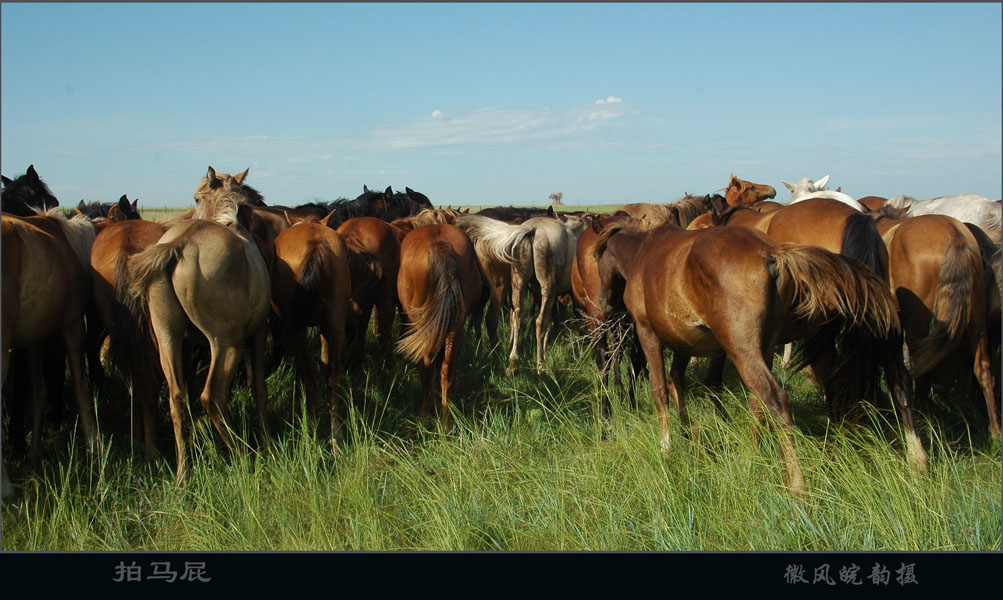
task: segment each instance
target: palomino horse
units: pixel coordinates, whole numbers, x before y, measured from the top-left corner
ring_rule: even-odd
[[[193,219],[178,221],[153,245],[129,259],[131,296],[146,305],[157,341],[161,363],[168,385],[178,462],[177,481],[182,482],[187,474],[183,430],[183,403],[187,394],[181,351],[186,332],[196,330],[204,335],[210,347],[210,365],[201,400],[218,432],[230,448],[234,445],[234,435],[224,417],[232,379],[239,364],[245,341],[251,340],[252,392],[257,404],[263,438],[267,438],[266,391],[263,367],[270,299],[269,272],[247,229],[253,215],[245,193],[236,178],[218,178],[211,167],[198,189],[218,192],[199,196]]]
[[[465,233],[455,225],[439,224],[417,228],[406,236],[401,244],[401,266],[397,281],[397,287],[401,305],[409,323],[405,334],[397,343],[398,351],[409,361],[419,365],[422,382],[420,418],[429,417],[432,380],[436,373],[440,372],[441,422],[446,427],[450,422],[448,406],[449,391],[453,384],[464,333],[464,323],[470,309],[478,303],[482,285],[481,275],[473,245]]]
[[[400,267],[400,242],[393,228],[386,221],[373,217],[354,217],[343,222],[335,229],[347,245],[351,278],[350,314],[347,329],[347,335],[357,356],[361,356],[371,314],[375,306],[376,318],[376,338],[383,350],[385,360],[389,362],[393,356],[393,335],[392,331],[397,301],[397,280]]]
[[[2,175],[3,190],[0,205],[2,212],[23,217],[35,216],[40,211],[44,213],[51,209],[59,206],[59,202],[40,178],[31,164],[24,175],[17,177],[14,181]]]
[[[634,203],[621,206],[612,214],[628,216],[636,220],[642,226],[654,227],[666,223],[671,223],[686,228],[693,219],[706,212],[704,201],[705,196],[694,196],[687,193],[682,197],[670,203],[664,204]],[[747,188],[746,193],[751,193],[752,188]]]
[[[804,484],[790,429],[792,421],[787,394],[771,373],[773,350],[778,341],[828,334],[824,325],[832,319],[861,324],[876,338],[886,337],[898,327],[892,298],[885,282],[868,269],[817,247],[775,243],[759,231],[746,228],[712,228],[690,232],[668,224],[649,231],[617,222],[601,230],[594,249],[601,277],[600,308],[608,313],[615,288],[623,286],[622,302],[634,321],[640,343],[648,362],[662,448],[666,453],[671,445],[667,396],[671,396],[683,425],[687,423],[682,390],[684,369],[691,356],[727,355],[733,361],[746,385],[754,392],[748,401],[759,422],[763,402],[786,432],[780,439],[787,484],[794,493],[804,492]],[[662,354],[665,345],[675,352],[671,375],[666,379]],[[837,378],[843,380],[859,376],[844,370]],[[922,446],[910,444],[910,452],[922,453]],[[853,350],[864,353],[868,346],[863,342]],[[754,438],[758,440],[758,426],[754,425]]]
[[[477,245],[477,249],[491,259],[510,265],[511,275],[512,310],[511,315],[512,341],[508,368],[513,371],[518,362],[518,341],[522,299],[533,278],[539,284],[541,297],[540,310],[536,320],[537,372],[545,369],[545,353],[550,332],[553,307],[558,294],[569,292],[571,287],[571,266],[578,238],[587,225],[583,218],[568,217],[567,221],[544,217],[530,219],[519,225],[513,225],[478,215],[467,215],[457,219],[456,224],[464,228]]]
[[[724,197],[729,205],[734,206],[748,206],[752,204],[774,198],[776,197],[776,190],[771,186],[764,184],[758,184],[740,179],[731,174],[729,184],[725,189]]]
[[[11,349],[28,348],[33,410],[33,432],[29,454],[32,461],[40,459],[41,424],[45,393],[45,381],[42,374],[42,343],[55,337],[64,343],[81,422],[89,450],[93,450],[97,440],[96,420],[93,399],[84,368],[84,314],[90,298],[89,255],[95,236],[94,225],[82,214],[68,220],[58,215],[58,209],[51,209],[47,214],[22,218],[4,213],[2,217],[2,326],[0,330],[2,353],[2,382],[7,379]],[[61,361],[61,374],[52,384],[62,386],[65,361]]]
[[[910,370],[924,396],[929,390],[929,378],[920,379],[964,343],[974,359],[973,371],[984,395],[993,436],[1000,438],[1000,425],[995,404],[995,384],[991,369],[986,326],[987,289],[982,257],[978,242],[964,224],[948,216],[931,214],[904,218],[906,210],[887,207],[875,213],[878,229],[888,247],[891,287],[898,300],[899,315],[910,352]]]
[[[286,347],[291,343],[298,376],[304,384],[308,406],[312,415],[317,414],[318,390],[313,358],[308,351],[307,328],[316,325],[329,353],[327,357],[328,381],[330,392],[330,419],[332,440],[340,437],[339,398],[341,394],[342,358],[345,342],[345,328],[351,292],[348,251],[344,241],[326,222],[318,223],[298,222],[279,234],[274,241],[275,257],[271,267],[272,306],[278,319],[278,329],[283,338],[278,345]]]
[[[1003,219],[1003,206],[998,202],[973,194],[961,194],[936,198],[929,200],[919,201],[907,196],[897,196],[888,200],[888,204],[894,208],[907,208],[907,216],[917,216],[927,214],[941,214],[953,217],[959,221],[975,224],[984,230],[996,245],[1001,245],[1001,219]]]

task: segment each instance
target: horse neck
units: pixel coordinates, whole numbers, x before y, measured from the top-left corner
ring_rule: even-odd
[[[618,274],[625,280],[629,277],[631,272],[638,262],[639,251],[642,245],[650,236],[651,230],[639,230],[629,229],[618,231],[608,239],[606,250],[614,259],[613,265]]]

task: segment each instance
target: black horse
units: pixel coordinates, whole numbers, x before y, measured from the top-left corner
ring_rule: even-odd
[[[26,174],[18,177],[14,181],[2,175],[3,190],[0,194],[0,211],[23,217],[29,217],[59,206],[59,202],[39,176],[31,164],[27,170]]]

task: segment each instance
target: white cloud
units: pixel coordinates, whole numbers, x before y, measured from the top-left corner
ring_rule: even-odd
[[[608,98],[595,100],[595,104],[618,104],[623,102],[622,98],[611,96],[606,97]]]
[[[438,113],[405,126],[374,131],[374,139],[378,145],[398,149],[438,146],[451,146],[474,143],[506,143],[560,139],[601,127],[624,115],[627,110],[623,107],[605,107],[597,109],[592,105],[567,108],[563,113],[552,111],[549,107],[541,109],[485,108],[467,114],[444,116]]]
[[[434,110],[432,114],[432,117],[437,118],[442,116],[442,112],[438,110]]]

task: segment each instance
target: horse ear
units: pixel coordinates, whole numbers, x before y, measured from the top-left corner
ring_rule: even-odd
[[[241,184],[248,174],[249,170],[249,166],[245,171],[233,177],[233,179],[237,182],[235,183]]]
[[[138,212],[138,198],[136,198],[132,203],[132,208]]]
[[[294,224],[293,220],[292,219],[288,213],[288,211],[283,210],[283,215],[286,221],[289,226],[293,226]]]
[[[370,191],[368,187],[364,184],[364,194],[369,192]]]
[[[835,190],[837,193],[841,193],[841,186],[840,186]]]
[[[11,184],[12,182],[13,181],[5,176],[0,175],[0,178],[2,178],[2,183],[5,187]]]
[[[547,214],[549,217],[556,218],[556,214],[555,213],[552,205],[549,205],[547,209]]]
[[[121,212],[117,204],[110,207],[106,218],[109,223],[117,222],[121,220]]]
[[[780,180],[787,188],[791,193],[793,193],[795,189],[794,185],[784,180]]]
[[[115,208],[123,214],[127,214],[131,206],[128,200],[126,195],[122,195],[117,205],[116,205],[111,208]]]
[[[80,210],[84,209],[86,206],[85,202],[82,198],[77,206],[77,209]]]
[[[679,211],[678,207],[669,205],[671,206],[667,206],[670,221],[674,224],[678,226],[682,226],[680,219]]]
[[[393,196],[393,192],[391,186],[388,186],[385,191],[384,194],[384,198],[389,199]]]
[[[470,210],[470,208],[469,207],[462,211],[462,214],[469,214]]]
[[[33,164],[28,166],[28,170],[27,168],[26,174],[30,176],[33,179],[39,179],[39,177],[37,173],[34,168]]]
[[[208,182],[210,187],[215,187],[218,181],[215,170],[209,165],[207,172],[206,178]]]
[[[829,179],[829,175],[827,174],[826,176],[819,180],[815,182],[815,186],[817,190],[823,190],[825,187]]]
[[[326,215],[322,220],[321,218],[320,224],[324,226],[329,227],[329,222],[332,217],[336,211],[332,210],[331,212]]]
[[[600,219],[599,215],[589,215],[589,224],[594,233],[601,234],[603,229]]]

